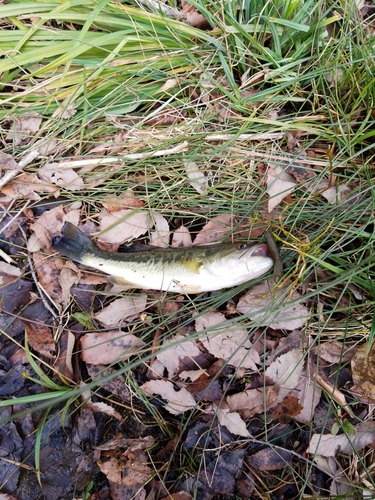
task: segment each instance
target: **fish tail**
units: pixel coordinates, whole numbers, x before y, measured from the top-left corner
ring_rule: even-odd
[[[52,249],[73,260],[81,262],[85,255],[92,253],[95,248],[95,246],[88,236],[70,222],[65,222],[61,230],[62,236],[57,236],[52,239]]]

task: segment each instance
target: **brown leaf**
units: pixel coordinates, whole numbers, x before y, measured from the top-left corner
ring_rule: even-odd
[[[109,375],[113,374],[117,372],[115,369],[101,365],[94,365],[90,363],[86,363],[86,367],[89,374],[92,379],[99,383],[100,387],[119,398],[123,401],[131,401],[131,394],[129,389],[124,380],[123,375],[119,375],[113,378],[109,381],[104,383],[100,383],[100,379]]]
[[[222,313],[216,312],[212,312],[196,317],[195,324],[195,328],[199,335],[199,339],[208,351],[217,358],[225,359],[232,366],[249,368],[257,371],[257,366],[260,362],[259,354],[253,349],[246,330],[240,329],[233,325]]]
[[[352,455],[367,446],[373,446],[375,441],[375,435],[374,422],[370,421],[367,421],[356,426],[356,433],[354,434],[327,435],[313,434],[308,448],[307,453],[317,455],[321,455],[325,457],[334,457],[337,453],[349,455]]]
[[[273,419],[278,420],[282,420],[288,417],[292,417],[296,416],[300,414],[303,408],[301,404],[299,403],[299,399],[296,395],[291,392],[290,394],[274,407],[269,410],[269,414],[271,415]]]
[[[182,10],[183,16],[182,18],[185,23],[191,26],[193,26],[199,29],[205,30],[210,28],[210,25],[207,19],[200,13],[199,13],[195,7],[186,1],[182,1]]]
[[[46,357],[50,359],[54,359],[56,354],[56,348],[51,329],[45,325],[36,323],[25,322],[25,332],[27,335],[30,346],[37,352],[41,355]]]
[[[192,369],[197,367],[195,359],[202,354],[195,341],[189,340],[186,341],[187,336],[181,335],[176,335],[175,337],[165,340],[163,347],[157,354],[156,358],[162,365],[162,373],[166,369],[168,373],[168,377],[171,379],[180,374],[182,371]],[[170,344],[174,344],[171,347]]]
[[[61,268],[64,264],[64,260],[50,256],[49,258],[38,253],[33,253],[32,256],[35,270],[37,274],[40,283],[51,299],[61,304],[62,297],[62,293],[59,281],[60,272],[57,264],[58,262]]]
[[[232,232],[233,228],[233,220],[231,214],[222,214],[211,219],[202,229],[197,235],[192,245],[204,245],[215,242],[221,241]]]
[[[115,439],[103,446],[97,448],[102,450],[98,464],[102,472],[106,475],[108,479],[118,484],[130,486],[147,482],[152,476],[155,471],[147,465],[148,461],[147,454],[143,451],[153,445],[154,441],[151,435],[137,440]]]
[[[56,187],[49,186],[45,184],[45,182],[41,181],[36,174],[22,173],[1,188],[1,192],[5,195],[10,197],[13,199],[29,199],[39,201],[41,198],[38,193],[56,193],[57,191]]]
[[[111,214],[101,216],[99,231],[103,232],[100,236],[101,240],[107,243],[116,244],[120,244],[134,239],[147,232],[150,227],[150,222],[148,212],[138,212],[136,211],[124,209]]]
[[[83,336],[80,341],[81,349],[81,359],[86,362],[91,363],[96,365],[101,364],[105,365],[127,359],[139,351],[145,343],[137,337],[131,334],[127,334],[119,330],[98,333],[89,333]]]
[[[50,248],[52,239],[52,235],[56,235],[61,229],[64,223],[68,221],[77,226],[78,226],[80,218],[80,203],[75,203],[66,208],[62,205],[46,211],[29,227],[33,230],[37,237],[43,244],[46,248]]]
[[[273,167],[268,169],[267,178],[267,192],[269,196],[268,209],[269,212],[272,212],[273,210],[280,202],[294,191],[296,185],[296,181],[290,174],[286,173],[282,167],[274,165]]]
[[[282,469],[286,468],[292,459],[292,455],[287,450],[283,450],[279,448],[275,450],[271,448],[260,450],[260,451],[249,457],[248,461],[252,467],[257,470],[264,471],[270,471]]]
[[[96,320],[105,325],[111,327],[125,323],[139,317],[139,314],[146,308],[147,300],[147,295],[141,293],[141,295],[132,297],[128,296],[115,300],[108,306],[94,316]]]
[[[144,206],[144,202],[136,197],[132,189],[128,188],[121,196],[117,197],[113,197],[105,198],[100,201],[100,204],[104,206],[109,214],[120,211],[124,208],[140,208]]]
[[[181,225],[181,226],[177,228],[175,232],[173,233],[172,242],[172,247],[187,247],[192,246],[192,241],[191,236],[189,231],[185,226]]]
[[[337,341],[332,341],[330,342],[326,342],[318,346],[314,347],[311,351],[320,358],[323,359],[329,363],[334,364],[342,363],[342,364],[346,363],[351,360],[354,354],[356,349],[354,346],[350,347],[341,342]]]
[[[194,408],[196,404],[195,400],[191,394],[184,388],[182,388],[178,391],[176,391],[172,382],[164,380],[152,380],[142,384],[142,390],[149,395],[157,394],[167,401],[165,405],[165,409],[174,415],[177,415]]]
[[[279,388],[275,386],[268,386],[266,387],[260,387],[256,389],[244,390],[246,391],[233,395],[227,396],[226,400],[230,407],[231,411],[239,411],[242,417],[246,420],[259,413],[263,413],[265,409],[268,409],[275,402],[279,392]]]
[[[82,178],[72,169],[68,168],[61,168],[59,163],[47,163],[38,170],[38,174],[40,178],[52,185],[58,186],[70,191],[81,190],[84,185]]]
[[[0,172],[1,174],[1,170],[20,170],[20,166],[18,164],[11,155],[1,152],[0,153]]]
[[[355,387],[352,389],[354,393],[365,397],[375,402],[375,343],[372,344],[370,348],[367,342],[358,348],[351,361],[352,376]]]
[[[75,342],[75,337],[72,332],[68,330],[64,330],[59,340],[59,347],[60,347],[57,359],[54,366],[60,375],[67,380],[73,381],[73,371],[72,358],[73,350]]]
[[[293,293],[292,298],[294,304],[288,306],[288,301],[285,297],[285,289],[279,288],[276,290],[272,290],[274,285],[271,279],[251,288],[238,302],[237,309],[241,314],[246,314],[254,320],[256,319],[258,325],[268,326],[276,330],[278,329],[293,330],[300,328],[305,325],[309,314],[308,309],[300,303],[304,299],[296,292]],[[277,307],[283,305],[278,312],[273,312]]]

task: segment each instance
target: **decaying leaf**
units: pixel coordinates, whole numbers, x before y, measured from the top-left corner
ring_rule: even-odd
[[[238,435],[244,437],[250,437],[250,434],[246,427],[245,423],[242,419],[239,413],[235,412],[232,412],[228,409],[223,409],[217,408],[215,412],[220,423],[220,424],[224,426],[231,432],[235,435]]]
[[[267,368],[265,375],[274,381],[275,385],[279,387],[279,392],[275,402],[277,403],[281,402],[289,393],[299,385],[300,379],[304,366],[304,357],[302,349],[294,349],[280,356]]]
[[[249,368],[255,370],[260,361],[259,355],[255,349],[252,349],[252,344],[248,338],[248,334],[246,330],[240,329],[227,320],[223,314],[218,313],[209,313],[196,317],[195,324],[195,328],[199,335],[199,339],[210,353],[219,358],[225,359],[232,366]]]
[[[23,116],[16,116],[13,120],[13,124],[11,129],[7,136],[7,140],[13,140],[14,145],[19,146],[23,140],[27,139],[28,137],[32,137],[39,131],[42,120],[40,114],[34,111],[30,111]]]
[[[81,359],[86,362],[96,365],[101,364],[106,365],[127,359],[138,352],[144,344],[142,340],[131,334],[127,334],[119,330],[97,333],[89,333],[83,336],[80,341],[81,349]]]
[[[316,455],[321,455],[325,457],[334,457],[338,453],[349,455],[357,452],[367,446],[373,446],[375,442],[375,433],[374,422],[370,421],[359,424],[355,429],[356,433],[355,434],[325,435],[317,434],[313,434],[307,452],[308,453]]]
[[[189,231],[185,226],[181,225],[173,234],[172,241],[172,247],[188,247],[192,245],[192,239]]]
[[[150,227],[149,213],[124,209],[111,214],[102,214],[100,218],[100,223],[99,230],[101,231],[100,238],[104,242],[118,245],[136,238],[147,232]]]
[[[97,321],[104,325],[111,327],[121,324],[126,321],[130,321],[140,315],[138,314],[146,309],[147,299],[147,295],[142,294],[134,297],[126,296],[115,300],[108,306],[94,316]]]
[[[71,191],[80,190],[84,187],[84,183],[81,177],[72,169],[67,168],[61,169],[59,163],[48,163],[41,167],[38,171],[38,175],[44,180],[51,184]]]
[[[245,391],[225,397],[231,411],[238,411],[242,417],[246,420],[259,413],[263,413],[265,409],[269,408],[275,403],[279,390],[278,386],[269,386],[265,387],[260,387],[256,389],[245,390]]]
[[[252,467],[257,470],[264,471],[270,471],[284,469],[291,461],[292,457],[291,453],[287,450],[277,449],[272,449],[272,446],[262,450],[249,457],[249,462]]]
[[[117,212],[125,208],[140,208],[144,206],[144,202],[140,199],[136,197],[132,189],[128,188],[121,196],[105,198],[99,202],[106,208],[106,209],[109,214],[115,212]]]
[[[202,171],[195,162],[190,161],[188,162],[184,162],[186,173],[191,185],[198,193],[203,194],[207,193],[207,184],[208,180]]]
[[[207,222],[200,232],[197,235],[192,245],[205,245],[207,244],[221,241],[232,232],[233,228],[233,218],[231,214],[223,214],[213,218]]]
[[[272,291],[273,285],[270,280],[253,287],[240,299],[237,306],[237,310],[242,313],[257,321],[258,325],[270,326],[272,328],[276,329],[295,330],[300,328],[305,325],[309,314],[308,309],[300,303],[303,299],[297,292],[293,292],[292,299],[294,303],[288,306],[291,301],[286,299],[286,290],[280,288]],[[278,307],[280,307],[279,312],[274,312]]]
[[[165,368],[168,372],[168,377],[171,379],[178,375],[183,371],[196,367],[194,360],[196,357],[200,356],[201,352],[193,341],[182,341],[186,338],[182,335],[178,335],[173,338],[166,340],[163,345],[164,348],[159,351],[156,357],[159,362],[163,365],[163,372]],[[173,347],[167,347],[173,343]],[[178,344],[174,343],[178,342]]]
[[[164,408],[172,414],[177,415],[194,408],[197,405],[194,398],[184,387],[177,391],[171,382],[163,380],[152,380],[142,384],[142,390],[149,395],[157,394],[167,401]]]
[[[375,342],[369,347],[368,343],[365,343],[358,348],[353,357],[351,363],[353,381],[356,386],[351,390],[356,394],[358,394],[375,402]]]
[[[116,438],[102,446],[97,448],[101,450],[100,458],[98,464],[101,470],[111,482],[127,486],[138,485],[149,481],[155,472],[148,464],[149,460],[145,450],[153,446],[154,442],[154,438],[150,436],[137,439],[128,439]]]
[[[285,172],[281,166],[274,165],[272,168],[270,167],[267,174],[267,191],[269,195],[268,210],[270,212],[274,211],[273,210],[282,200],[293,192],[296,185],[296,182],[293,176]]]
[[[28,341],[32,348],[41,355],[46,357],[50,359],[54,359],[56,354],[56,346],[53,337],[51,328],[43,324],[39,324],[35,322],[25,322],[25,331],[27,335]]]
[[[164,248],[169,246],[169,239],[170,233],[168,221],[162,216],[157,214],[153,215],[154,226],[155,230],[151,232],[151,242],[153,246],[163,247]]]

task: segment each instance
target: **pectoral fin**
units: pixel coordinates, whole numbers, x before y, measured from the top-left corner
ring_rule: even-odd
[[[202,262],[193,260],[184,259],[181,263],[184,267],[197,274],[199,274],[200,267],[202,266]]]

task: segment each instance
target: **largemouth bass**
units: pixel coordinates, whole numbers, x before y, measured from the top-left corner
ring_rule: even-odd
[[[53,237],[52,246],[54,250],[71,259],[85,265],[107,273],[111,282],[136,288],[160,290],[181,293],[197,293],[218,290],[241,284],[262,275],[273,267],[273,259],[268,256],[268,247],[264,244],[248,247],[241,244],[225,243],[208,246],[200,246],[180,248],[162,248],[147,246],[147,249],[131,250],[124,253],[112,253],[101,250],[84,233],[71,223],[65,222],[62,231],[62,237]]]

